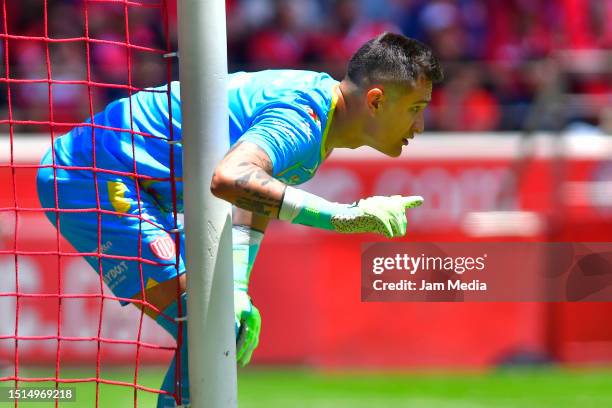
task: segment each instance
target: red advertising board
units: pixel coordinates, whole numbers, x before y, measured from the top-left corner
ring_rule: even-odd
[[[564,361],[582,362],[612,358],[612,307],[605,304],[487,303],[363,303],[360,299],[361,244],[383,239],[372,235],[346,236],[273,221],[252,275],[252,295],[264,318],[261,341],[253,362],[313,364],[327,366],[399,366],[481,367],[502,362],[518,355],[551,355]],[[540,136],[522,141],[517,135],[455,135],[418,138],[400,159],[390,159],[370,151],[335,152],[305,188],[336,202],[350,202],[365,196],[394,194],[421,195],[427,200],[421,208],[410,210],[407,241],[608,241],[612,225],[612,143],[606,139]],[[40,212],[26,210],[39,207],[36,197],[33,168],[10,167],[6,146],[0,139],[0,183],[4,190],[0,197],[0,250],[15,250],[20,255],[0,254],[0,307],[4,317],[0,321],[0,359],[13,360],[15,341],[7,337],[15,334],[16,278],[21,294],[58,293],[58,281],[62,293],[100,293],[100,279],[79,256],[32,255],[27,253],[58,249],[57,233]],[[20,359],[25,362],[55,361],[58,341],[43,339],[58,334],[58,310],[61,336],[61,358],[67,362],[94,362],[98,342],[69,340],[97,336],[100,307],[99,299],[64,299],[58,309],[57,298],[19,297],[19,336],[34,336],[19,342]],[[134,340],[140,323],[138,310],[106,300],[103,308],[101,337]],[[21,135],[13,157],[18,165],[35,164],[49,139],[27,139]],[[121,364],[135,359],[135,344],[103,345],[104,362]],[[142,342],[170,346],[173,341],[145,317]],[[167,361],[170,352],[146,347],[141,357],[146,362]],[[527,148],[530,157],[521,160],[519,153]],[[69,245],[60,239],[62,250]]]

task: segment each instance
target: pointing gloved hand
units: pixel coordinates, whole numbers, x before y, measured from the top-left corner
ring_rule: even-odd
[[[424,200],[419,196],[410,196],[406,197],[398,195],[392,196],[375,196],[360,200],[343,210],[338,212],[331,217],[331,222],[336,231],[346,233],[372,232],[384,235],[389,238],[405,236],[407,227],[406,209],[416,207],[422,204]]]
[[[384,235],[389,238],[404,236],[406,232],[407,221],[405,211],[409,208],[417,207],[423,203],[423,197],[417,196],[375,196],[363,199],[353,204],[343,204],[330,202],[320,197],[292,187],[286,187],[283,201],[279,215],[279,219],[288,220],[294,223],[347,233],[359,233],[370,232]]]

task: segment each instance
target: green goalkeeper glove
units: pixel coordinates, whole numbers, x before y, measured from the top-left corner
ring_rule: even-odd
[[[235,324],[236,336],[236,356],[238,364],[242,367],[248,364],[256,347],[258,346],[261,326],[261,317],[257,308],[253,305],[249,296],[246,291],[239,291],[234,291]]]
[[[375,196],[360,200],[352,204],[345,204],[333,203],[312,194],[287,186],[279,215],[279,219],[288,220],[294,223],[347,233],[354,233],[371,232],[384,235],[389,238],[405,235],[407,223],[405,209],[417,207],[422,204],[424,200],[421,196]]]
[[[261,325],[261,317],[259,311],[252,303],[247,291],[250,275],[263,235],[262,233],[241,225],[235,225],[232,232],[233,243],[234,297],[236,348],[237,363],[242,367],[248,364],[254,351],[258,344]]]

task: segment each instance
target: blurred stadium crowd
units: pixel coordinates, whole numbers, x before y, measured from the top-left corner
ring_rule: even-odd
[[[563,102],[563,109],[570,108],[561,125],[565,127],[579,124],[584,129],[612,132],[612,61],[609,56],[612,42],[612,0],[227,0],[230,71],[286,67],[326,71],[338,78],[342,77],[346,60],[366,40],[383,31],[398,31],[430,44],[442,61],[447,74],[445,82],[435,91],[427,123],[428,130],[462,131],[516,130],[524,127],[534,103],[560,73],[568,71],[558,95],[571,95],[573,99]],[[3,56],[8,43],[10,78],[33,79],[88,79],[87,51],[84,42],[51,43],[49,47],[51,73],[47,72],[45,42],[12,39],[0,45]],[[129,39],[132,44],[165,49],[165,36],[160,9],[89,1],[87,7],[89,37],[121,42],[126,42],[125,9],[129,10]],[[89,61],[91,81],[128,84],[127,54],[125,46],[108,44],[91,44]],[[53,39],[85,36],[83,0],[55,0],[48,3],[48,36]],[[13,118],[25,120],[49,120],[48,85],[40,84],[11,84]],[[7,1],[7,33],[28,36],[45,36],[43,6],[40,0]],[[86,85],[53,85],[54,121],[77,122],[89,116],[88,92]],[[130,73],[134,86],[151,86],[164,83],[168,78],[161,54],[132,50]],[[95,111],[111,100],[126,94],[125,90],[113,88],[95,88],[93,94]],[[7,118],[6,92],[0,92],[0,113]],[[542,129],[555,128],[558,124],[544,120],[534,127]],[[25,125],[23,131],[44,130]],[[172,33],[171,43],[176,45],[176,34]],[[175,12],[170,10],[170,21],[175,20]]]

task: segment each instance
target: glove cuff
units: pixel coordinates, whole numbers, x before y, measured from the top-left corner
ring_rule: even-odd
[[[287,186],[284,195],[279,214],[279,219],[292,222],[292,223],[316,227],[333,231],[334,227],[331,222],[332,216],[339,211],[342,205],[330,202],[320,197],[302,190]]]

